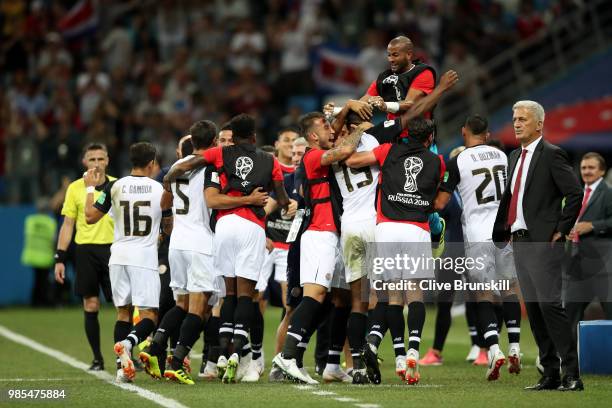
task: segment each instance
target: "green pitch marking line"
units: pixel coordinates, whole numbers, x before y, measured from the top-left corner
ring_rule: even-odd
[[[14,342],[39,352],[91,375],[120,388],[129,391],[134,392],[141,397],[151,401],[165,408],[186,408],[188,407],[172,399],[163,396],[159,394],[137,386],[132,384],[120,383],[116,383],[114,377],[107,372],[103,371],[90,371],[88,365],[62,352],[43,345],[29,338],[12,331],[0,324],[0,335]]]

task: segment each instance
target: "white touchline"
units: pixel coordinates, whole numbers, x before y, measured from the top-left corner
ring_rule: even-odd
[[[332,397],[335,400],[341,402],[351,403],[360,408],[381,408],[381,405],[377,404],[361,403],[357,398],[339,396],[336,392],[331,391],[319,390],[315,390],[318,388],[313,386],[307,385],[294,385],[294,389],[295,388],[302,391],[309,391],[312,395]]]
[[[47,355],[59,361],[81,370],[100,379],[125,390],[137,393],[141,397],[147,399],[165,408],[186,408],[188,407],[172,399],[163,396],[159,394],[137,386],[132,384],[120,383],[116,383],[114,377],[106,371],[90,371],[88,365],[64,353],[41,344],[29,338],[14,332],[5,327],[0,324],[0,335],[14,342],[30,348],[34,350]]]

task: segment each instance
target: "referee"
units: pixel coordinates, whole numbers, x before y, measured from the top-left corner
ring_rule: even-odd
[[[63,223],[60,230],[55,258],[55,278],[60,284],[64,284],[66,252],[71,242],[76,224],[75,247],[75,264],[76,270],[75,293],[83,298],[85,332],[93,353],[93,359],[90,370],[99,371],[104,371],[104,363],[100,348],[100,331],[98,317],[98,313],[100,305],[99,292],[101,288],[107,301],[111,301],[111,288],[108,265],[110,254],[110,247],[113,241],[114,222],[107,214],[96,224],[88,225],[85,220],[84,211],[87,192],[84,180],[80,178],[69,185],[61,213],[64,217]],[[106,169],[109,163],[108,153],[105,144],[93,143],[86,146],[84,150],[83,164],[88,170],[96,168],[104,176],[104,183],[95,187],[94,200],[97,200],[107,183],[116,179],[106,175]]]

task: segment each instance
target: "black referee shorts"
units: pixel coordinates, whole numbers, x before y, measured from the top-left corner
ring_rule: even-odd
[[[109,272],[110,244],[77,244],[75,247],[75,264],[76,270],[75,293],[80,296],[85,297],[98,296],[101,288],[107,302],[112,301],[112,293]]]

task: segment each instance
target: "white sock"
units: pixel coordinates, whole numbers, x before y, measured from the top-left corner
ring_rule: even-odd
[[[489,351],[491,357],[493,356],[500,350],[499,345],[500,344],[494,344],[490,346]]]
[[[520,350],[520,346],[519,343],[509,343],[509,348],[510,350],[515,349]]]

